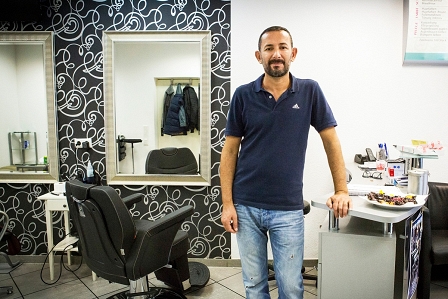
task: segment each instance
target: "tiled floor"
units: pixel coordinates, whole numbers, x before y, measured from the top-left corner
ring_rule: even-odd
[[[35,298],[44,298],[48,299],[55,298],[106,298],[119,291],[126,289],[121,285],[111,283],[99,277],[95,283],[92,279],[90,270],[85,266],[72,273],[62,268],[61,277],[58,282],[53,285],[47,285],[41,279],[41,272],[42,264],[27,263],[20,266],[9,274],[0,274],[0,286],[12,285],[15,288],[13,294],[7,295],[5,290],[0,290],[0,298],[24,298],[28,299]],[[237,267],[215,267],[209,266],[211,275],[209,283],[203,288],[194,292],[186,293],[187,299],[194,299],[207,298],[216,299],[220,298],[229,299],[244,298],[244,290],[241,277],[241,268]],[[431,289],[431,299],[444,298],[448,298],[448,281],[447,276],[434,280]],[[315,282],[305,280],[305,299],[317,298],[317,292]],[[272,298],[278,298],[277,287],[275,281],[269,282]],[[49,276],[48,265],[43,270],[43,279],[48,282]],[[154,276],[150,276],[150,283],[158,286],[162,285]],[[55,267],[57,277],[59,274],[59,268]]]
[[[54,298],[100,298],[104,299],[121,290],[126,290],[125,286],[109,282],[99,277],[96,281],[92,280],[91,272],[85,264],[78,270],[72,273],[63,268],[61,273],[61,277],[58,282],[53,285],[48,285],[43,282],[41,278],[41,272],[42,264],[29,263],[25,263],[9,274],[0,274],[0,286],[12,285],[14,288],[14,293],[6,296],[6,291],[0,289],[0,298],[31,298],[45,298],[49,299]],[[244,298],[244,288],[242,283],[241,268],[237,267],[215,267],[209,266],[210,274],[210,279],[207,285],[202,289],[186,293],[187,299],[213,298],[222,298],[227,299],[240,298]],[[306,293],[304,299],[316,298],[316,289],[315,282],[311,281],[307,281],[305,285]],[[278,298],[277,289],[275,281],[269,282],[272,298]],[[45,282],[49,283],[49,272],[47,264],[42,272],[42,276]],[[152,285],[160,286],[164,284],[157,280],[154,275],[150,275],[149,280]],[[59,274],[59,264],[56,264],[55,268],[56,278]]]

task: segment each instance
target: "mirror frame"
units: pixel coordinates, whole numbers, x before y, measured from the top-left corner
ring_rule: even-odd
[[[210,136],[211,86],[211,32],[198,30],[196,31],[177,31],[103,31],[104,91],[106,146],[106,175],[108,184],[135,185],[172,185],[195,186],[211,186],[211,140]],[[114,44],[122,42],[148,43],[153,42],[199,42],[201,51],[200,99],[200,158],[199,165],[200,171],[198,175],[129,174],[123,174],[117,173],[117,155],[115,119],[114,71]]]
[[[58,134],[57,136],[56,117],[55,85],[54,78],[54,60],[53,37],[53,32],[49,31],[4,31],[0,33],[0,44],[30,44],[43,46],[45,84],[46,98],[47,122],[47,140],[48,144],[47,153],[48,162],[49,166],[48,173],[19,172],[9,173],[0,173],[0,183],[56,183],[59,179]]]

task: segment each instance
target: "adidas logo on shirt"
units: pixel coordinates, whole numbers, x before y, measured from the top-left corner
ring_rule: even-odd
[[[300,109],[300,108],[297,103],[293,106],[291,107],[294,109]]]

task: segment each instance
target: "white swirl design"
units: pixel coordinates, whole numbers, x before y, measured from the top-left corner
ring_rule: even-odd
[[[87,160],[95,161],[95,166],[104,182],[106,177],[105,164],[102,32],[103,30],[133,31],[138,30],[211,30],[212,92],[211,112],[212,187],[150,186],[119,186],[115,189],[123,196],[136,192],[144,193],[144,200],[131,209],[132,216],[142,219],[157,219],[170,212],[186,205],[193,205],[196,211],[181,227],[189,233],[191,247],[189,253],[191,257],[226,259],[230,257],[230,235],[224,232],[220,219],[222,206],[218,172],[220,155],[224,141],[224,131],[230,96],[230,0],[178,0],[156,1],[130,0],[88,1],[48,0],[42,2],[43,19],[38,22],[0,22],[0,31],[54,31],[56,100],[58,112],[58,123],[60,172],[63,177],[75,178],[77,171],[84,173]],[[9,226],[22,242],[22,254],[30,255],[45,254],[47,250],[44,203],[35,199],[40,195],[49,192],[50,186],[46,184],[0,184],[0,208],[7,212],[11,220]],[[93,149],[87,153],[76,152],[73,137],[92,137]],[[54,213],[54,236],[61,239],[64,234],[62,213]],[[2,243],[1,251],[6,248]]]

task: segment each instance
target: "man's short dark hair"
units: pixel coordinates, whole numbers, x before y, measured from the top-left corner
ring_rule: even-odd
[[[258,44],[258,49],[261,50],[261,40],[263,35],[268,32],[277,31],[283,31],[287,32],[290,38],[291,43],[291,47],[293,47],[293,42],[292,37],[289,31],[285,27],[279,26],[272,26],[267,28],[260,34]]]

